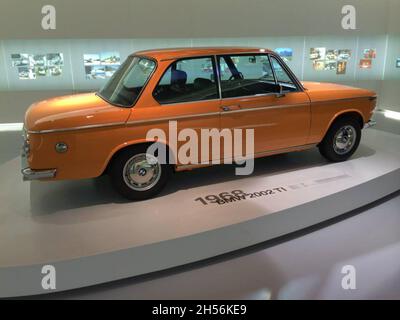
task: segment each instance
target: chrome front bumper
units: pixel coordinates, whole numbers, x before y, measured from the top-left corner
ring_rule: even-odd
[[[372,120],[368,121],[366,124],[365,122],[364,129],[369,128],[370,128],[376,125],[376,121]]]

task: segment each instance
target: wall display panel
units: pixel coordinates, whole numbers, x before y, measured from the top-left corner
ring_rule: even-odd
[[[70,50],[68,42],[64,40],[4,40],[4,50],[7,76],[8,76],[10,90],[42,90],[45,88],[50,90],[63,89],[72,89],[72,78],[70,58]]]
[[[357,80],[371,80],[378,79],[382,80],[384,75],[384,68],[385,60],[387,52],[386,43],[386,36],[373,36],[369,37],[359,37],[357,40],[358,49],[356,58],[358,66],[357,67],[355,76]]]
[[[103,39],[99,40],[93,39],[88,40],[70,40],[73,81],[74,89],[81,91],[97,91],[103,86],[116,70],[119,66],[129,55],[133,53],[132,43],[132,39]]]
[[[19,80],[38,80],[42,77],[57,77],[62,75],[64,63],[63,53],[42,53],[38,54],[18,53],[12,53],[11,56],[11,63],[14,68],[18,74]]]
[[[304,80],[325,81],[347,81],[355,79],[356,60],[355,56],[355,52],[357,52],[357,37],[305,37],[305,43],[304,70]]]
[[[5,57],[3,53],[4,49],[3,45],[3,41],[0,40],[0,91],[7,90],[8,88],[8,84],[6,66]]]
[[[84,54],[83,57],[85,70],[86,80],[104,79],[108,79],[112,77],[112,76],[119,67],[121,63],[120,53],[116,51],[110,51],[112,52],[89,53]]]
[[[350,49],[328,49],[324,47],[317,48],[310,48],[310,52],[309,55],[310,59],[313,63],[313,69],[316,71],[327,71],[336,72],[337,75],[342,75],[346,74],[347,68],[347,63],[351,57],[352,53]]]

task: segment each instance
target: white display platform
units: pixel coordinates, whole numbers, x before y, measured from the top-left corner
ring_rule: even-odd
[[[324,221],[363,206],[400,189],[400,136],[371,129],[363,130],[363,137],[359,149],[351,159],[342,163],[328,163],[318,154],[318,149],[275,156],[256,160],[254,175],[247,177],[234,176],[234,166],[218,166],[187,172],[177,173],[162,195],[157,198],[141,202],[127,202],[113,191],[106,177],[82,181],[44,182],[21,182],[19,158],[13,159],[0,166],[1,185],[0,200],[0,297],[20,296],[45,293],[82,287],[153,272],[209,258],[269,240]],[[242,189],[246,194],[268,190],[272,190],[274,194],[263,194],[224,204],[210,203],[203,205],[197,198],[229,192]],[[44,290],[41,285],[43,265],[52,264],[56,269],[56,290]]]

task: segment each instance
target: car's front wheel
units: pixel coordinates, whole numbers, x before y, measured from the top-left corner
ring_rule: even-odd
[[[352,117],[345,117],[334,122],[328,131],[322,142],[319,145],[319,149],[321,154],[330,161],[337,162],[344,161],[351,157],[358,147],[360,142],[361,136],[361,128],[360,124],[358,120]]]
[[[111,164],[109,173],[114,186],[119,193],[128,199],[133,200],[142,200],[150,198],[154,196],[160,192],[166,184],[172,170],[170,165],[159,163],[158,159],[154,155],[147,153],[147,145],[137,146],[121,151],[113,160]]]

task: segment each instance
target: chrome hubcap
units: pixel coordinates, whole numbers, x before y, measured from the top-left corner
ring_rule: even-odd
[[[356,131],[354,127],[350,125],[346,125],[338,130],[333,140],[333,147],[335,152],[340,155],[343,155],[351,151],[355,143],[357,135]]]
[[[124,180],[128,187],[136,191],[145,191],[151,189],[159,180],[161,176],[161,166],[158,161],[157,158],[149,154],[142,153],[135,155],[128,160],[125,165],[123,171],[123,176]]]

